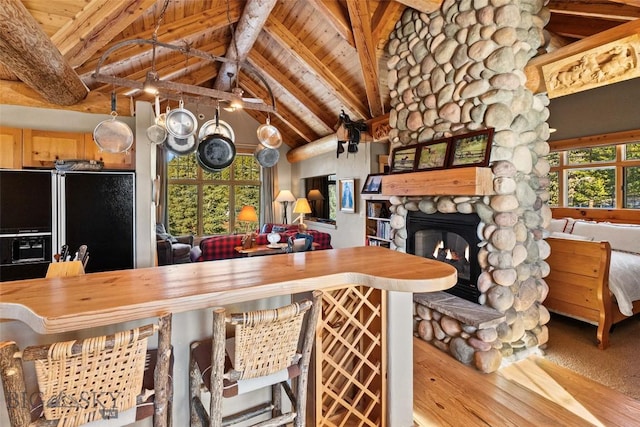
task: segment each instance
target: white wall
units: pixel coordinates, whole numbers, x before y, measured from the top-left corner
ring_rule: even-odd
[[[377,172],[378,163],[377,159],[378,154],[387,154],[387,144],[371,143],[360,143],[358,153],[342,153],[339,158],[334,151],[299,162],[294,163],[290,165],[291,189],[295,197],[304,197],[304,186],[303,179],[314,176],[335,174],[338,181],[345,179],[355,179],[356,200],[355,213],[337,212],[335,228],[322,224],[309,222],[307,224],[310,229],[316,229],[320,231],[327,232],[332,235],[331,245],[336,248],[359,246],[364,245],[365,213],[364,205],[360,195],[360,190],[368,174]],[[277,168],[282,168],[281,161]]]

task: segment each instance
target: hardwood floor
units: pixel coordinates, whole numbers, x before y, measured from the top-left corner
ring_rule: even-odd
[[[490,374],[483,374],[454,360],[453,358],[420,339],[414,338],[414,424],[419,427],[434,426],[519,426],[640,426],[640,402],[552,363],[541,357],[533,356]]]

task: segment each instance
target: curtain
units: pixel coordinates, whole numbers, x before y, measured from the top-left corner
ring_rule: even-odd
[[[167,164],[167,153],[164,147],[163,145],[157,146],[156,165],[156,174],[157,174],[155,182],[156,188],[155,190],[156,194],[156,224],[164,224],[166,229],[168,230],[168,216],[167,195],[168,187]]]
[[[263,166],[262,171],[261,199],[260,216],[261,216],[260,220],[261,224],[270,223],[275,223],[274,216],[274,203],[275,183],[277,180],[277,167],[264,168]]]

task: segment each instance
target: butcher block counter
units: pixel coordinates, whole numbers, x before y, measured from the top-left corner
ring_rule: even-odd
[[[210,324],[209,308],[230,305],[319,290],[357,285],[379,289],[402,296],[403,305],[387,318],[389,331],[395,318],[401,318],[397,333],[389,334],[388,353],[395,352],[399,371],[394,375],[393,356],[389,356],[389,392],[396,390],[392,383],[401,377],[411,377],[411,365],[404,360],[411,347],[411,293],[443,290],[455,285],[457,278],[455,268],[447,264],[378,247],[358,247],[155,267],[87,274],[81,276],[4,282],[0,284],[0,319],[17,321],[38,334],[57,334],[96,328],[155,317],[169,312],[174,314],[172,341],[176,362],[174,369],[175,389],[174,410],[179,412],[189,404],[177,405],[188,377],[187,370],[181,372],[188,356],[188,340],[201,338],[187,334],[199,328],[205,334]],[[393,402],[389,406],[388,425],[410,425],[410,411],[412,399],[407,403],[389,393],[404,408],[394,415]],[[0,322],[0,340],[16,340],[20,346],[24,345],[16,334],[25,334],[4,326]],[[396,345],[398,339],[403,340],[402,351]],[[195,325],[193,313],[197,313],[197,322],[205,325]],[[174,414],[176,420],[183,419],[183,414]],[[412,398],[410,381],[407,391]]]

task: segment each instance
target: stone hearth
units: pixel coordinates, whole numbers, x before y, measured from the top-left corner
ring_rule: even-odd
[[[542,304],[549,289],[544,280],[550,269],[545,260],[549,253],[549,246],[542,238],[542,230],[550,220],[548,181],[548,97],[544,94],[535,95],[525,87],[524,67],[543,42],[542,29],[549,16],[543,0],[445,0],[440,10],[427,15],[408,8],[391,34],[389,42],[388,80],[392,98],[389,122],[392,128],[389,135],[392,148],[491,127],[495,130],[491,158],[494,195],[464,196],[454,194],[433,196],[425,185],[423,196],[391,196],[392,249],[407,251],[406,213],[413,210],[427,213],[477,213],[481,220],[477,232],[480,239],[478,259],[482,270],[477,285],[480,292],[479,304],[494,313],[495,319],[478,327],[478,322],[446,309],[438,309],[438,301],[416,301],[416,333],[464,363],[471,363],[484,372],[496,370],[505,358],[515,358],[547,342],[549,313]]]

